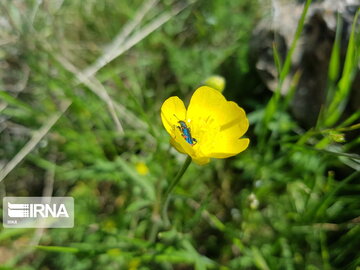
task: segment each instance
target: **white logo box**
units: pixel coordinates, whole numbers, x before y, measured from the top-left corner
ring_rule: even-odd
[[[74,224],[74,199],[71,197],[3,197],[3,226],[6,228],[73,228]]]

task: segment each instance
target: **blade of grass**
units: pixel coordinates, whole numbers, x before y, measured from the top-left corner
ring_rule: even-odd
[[[14,158],[5,165],[0,171],[0,182],[27,156],[35,147],[40,141],[49,131],[53,126],[60,118],[67,109],[71,104],[69,101],[62,106],[61,111],[57,113],[50,117],[46,123],[38,130],[20,151],[16,154]]]
[[[330,82],[335,83],[338,78],[339,74],[341,51],[341,39],[343,23],[340,16],[338,15],[336,31],[335,39],[332,50],[329,64],[328,75]]]
[[[278,85],[272,97],[268,103],[265,109],[264,115],[262,121],[259,122],[256,128],[259,133],[258,138],[259,136],[259,149],[265,149],[267,142],[267,138],[269,130],[269,123],[273,118],[275,114],[280,108],[281,88],[282,90],[283,83],[290,71],[291,63],[292,56],[295,50],[298,41],[302,32],[305,23],[306,15],[308,11],[309,7],[313,0],[307,0],[305,4],[299,21],[297,27],[294,37],[289,50],[286,56],[284,64],[282,66],[281,71],[279,75]],[[279,60],[274,59],[275,63]],[[279,57],[274,54],[275,58]]]
[[[285,261],[286,269],[289,270],[293,270],[295,269],[293,261],[293,255],[291,251],[291,248],[287,240],[288,239],[282,238],[281,237],[280,242],[282,250],[282,256],[284,257]]]
[[[183,10],[191,4],[187,2],[187,4],[175,6],[171,11],[165,12],[159,16],[149,23],[136,33],[130,36],[127,41],[123,43],[118,46],[113,48],[105,54],[89,69],[84,73],[85,79],[95,75],[97,71],[115,59],[134,46],[142,40],[160,27],[174,17]]]
[[[251,250],[253,258],[253,261],[257,268],[263,270],[270,270],[270,269],[266,261],[261,252],[257,247],[253,246],[252,246]]]
[[[58,246],[47,246],[39,245],[35,247],[39,250],[40,250],[52,252],[69,253],[77,253],[81,251],[77,248],[72,247]]]
[[[359,110],[355,112],[342,123],[339,126],[340,128],[345,127],[352,124],[353,123],[357,120],[360,119],[360,110]]]
[[[285,60],[282,70],[280,74],[280,86],[278,92],[280,91],[281,87],[281,85],[286,77],[289,73],[290,72],[292,56],[296,48],[297,42],[300,37],[305,23],[306,15],[310,6],[312,2],[312,0],[307,0],[306,2],[302,13],[297,27],[293,41],[291,45],[288,53]]]
[[[33,229],[25,228],[12,228],[8,229],[3,229],[0,233],[0,242],[6,240],[15,236],[22,235],[22,236],[29,232],[33,231]]]
[[[332,189],[328,192],[326,194],[323,199],[316,207],[312,208],[310,218],[313,218],[314,216],[319,217],[323,215],[325,215],[326,210],[331,203],[331,202],[336,200],[335,195],[338,192],[346,185],[352,180],[357,178],[360,174],[360,171],[355,171],[355,172],[337,184],[337,186]]]
[[[113,101],[112,100],[105,88],[99,81],[94,78],[91,78],[87,77],[81,72],[71,63],[65,58],[60,55],[56,56],[55,55],[56,60],[63,65],[64,68],[75,75],[77,79],[83,83],[87,86],[104,101],[108,108],[108,110],[116,126],[116,128],[119,133],[119,134],[123,134],[124,130],[116,112],[116,108]]]
[[[359,60],[359,46],[358,42],[359,40],[359,36],[356,32],[356,28],[359,15],[360,9],[358,9],[353,22],[346,55],[342,76],[338,84],[338,88],[334,95],[334,98],[329,106],[328,111],[326,115],[325,125],[329,127],[334,125],[338,121],[344,110],[350,93],[352,83],[354,79],[358,64]]]
[[[287,54],[279,76],[279,82],[274,94],[266,108],[264,120],[265,126],[266,128],[278,108],[278,104],[280,100],[281,94],[281,90],[285,79],[288,75],[290,71],[291,66],[291,62],[293,54],[296,48],[297,43],[300,37],[305,23],[306,15],[308,11],[309,7],[313,0],[307,0],[305,4],[299,21],[297,27],[294,37],[289,50]],[[277,58],[274,54],[275,62],[279,61],[275,59]]]
[[[328,80],[327,84],[328,84],[326,93],[325,104],[321,108],[318,117],[316,125],[317,128],[321,128],[324,122],[327,113],[327,109],[331,103],[335,93],[336,89],[336,82],[339,77],[341,61],[341,42],[343,23],[339,14],[337,17],[337,22],[335,38],[331,53],[328,70]]]
[[[95,74],[102,67],[105,62],[106,64],[106,59],[110,58],[114,51],[126,42],[126,39],[143,20],[145,16],[160,0],[149,0],[144,2],[143,6],[139,9],[135,16],[133,20],[132,20],[127,24],[122,29],[114,39],[107,47],[103,55],[100,57],[91,65],[84,70],[83,73],[87,78]]]
[[[2,90],[0,92],[0,99],[9,104],[20,108],[27,111],[28,112],[33,112],[33,108],[32,108],[27,104],[21,101],[20,100],[13,97],[6,92]]]
[[[337,152],[321,149],[316,148],[304,145],[302,145],[288,144],[289,148],[296,149],[300,150],[305,148],[311,150],[328,154],[340,157],[345,157],[350,158],[356,160],[360,160],[360,155],[352,153],[349,153]]]
[[[283,110],[286,110],[290,104],[290,103],[292,100],[295,93],[296,89],[301,77],[302,73],[300,70],[296,72],[295,73],[292,79],[290,86],[290,88],[286,95],[283,106]]]
[[[280,75],[282,68],[282,63],[279,53],[277,49],[276,44],[277,43],[273,42],[272,46],[274,58],[276,68],[277,68],[278,75]]]

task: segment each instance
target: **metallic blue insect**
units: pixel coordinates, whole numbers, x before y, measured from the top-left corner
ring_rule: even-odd
[[[184,121],[179,121],[177,122],[181,125],[176,127],[181,131],[181,133],[183,137],[189,144],[193,146],[194,145],[197,143],[197,140],[191,136],[190,127],[189,129]]]
[[[187,127],[186,123],[183,121],[179,120],[178,123],[181,125],[176,127],[181,131],[182,138],[183,137],[186,141],[186,142],[193,146],[194,145],[197,143],[197,140],[191,136],[191,132],[189,127]]]

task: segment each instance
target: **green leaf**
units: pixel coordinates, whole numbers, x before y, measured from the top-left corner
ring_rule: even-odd
[[[334,125],[338,120],[342,114],[344,110],[349,97],[350,92],[352,83],[355,77],[356,72],[359,59],[359,37],[356,32],[356,28],[360,9],[358,9],[353,22],[346,55],[342,76],[338,84],[338,88],[334,95],[334,98],[329,106],[328,111],[326,115],[325,125],[329,127]]]
[[[39,245],[35,247],[40,250],[52,252],[69,253],[78,253],[80,250],[77,248],[72,247],[58,246],[47,246]]]

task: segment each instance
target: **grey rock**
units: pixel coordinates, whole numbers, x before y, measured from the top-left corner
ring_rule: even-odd
[[[325,101],[328,77],[328,66],[335,37],[338,13],[342,21],[342,34],[341,47],[342,65],[345,58],[348,40],[355,14],[360,5],[360,0],[327,0],[315,2],[310,6],[302,35],[298,42],[297,47],[293,55],[291,72],[284,82],[281,91],[282,95],[287,93],[293,76],[297,70],[301,72],[300,80],[292,102],[291,109],[296,119],[306,126],[313,126],[316,122],[319,112]],[[253,33],[251,44],[251,57],[261,78],[269,89],[274,91],[278,84],[278,73],[274,61],[272,45],[275,43],[281,59],[285,59],[288,50],[294,37],[297,25],[303,9],[302,1],[271,0],[273,11],[270,17],[259,22]],[[352,89],[347,114],[360,109],[360,76],[358,71]]]

